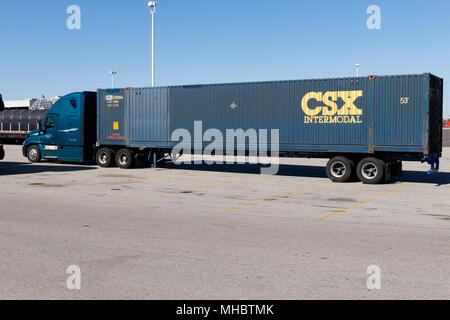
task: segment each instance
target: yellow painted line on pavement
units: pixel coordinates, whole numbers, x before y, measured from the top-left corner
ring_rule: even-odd
[[[386,192],[380,194],[364,201],[358,203],[346,208],[319,219],[317,220],[320,222],[330,218],[346,212],[350,210],[370,202],[378,199],[385,196],[406,188],[409,187],[415,183],[408,183],[408,184],[398,187]]]
[[[165,195],[176,194],[189,193],[202,190],[220,186],[235,184],[239,184],[246,183],[249,181],[262,179],[268,176],[264,176],[264,177],[253,178],[236,181],[227,182],[223,182],[212,184],[208,184],[200,186],[196,188],[191,188],[187,189],[170,191],[164,192],[160,192],[137,197],[120,200],[116,201],[108,202],[110,204],[121,204],[127,202],[141,200],[157,196],[161,196]]]
[[[289,193],[284,195],[277,196],[254,202],[242,205],[229,209],[218,212],[220,213],[227,213],[245,208],[252,206],[258,205],[264,203],[290,197],[294,195],[296,195],[310,191],[322,189],[328,187],[332,185],[334,185],[334,183],[329,183],[331,184],[328,184],[316,187],[311,187],[307,188],[294,192]]]

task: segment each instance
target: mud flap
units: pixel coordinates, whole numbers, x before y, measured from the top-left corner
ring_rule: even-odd
[[[384,179],[385,183],[389,183],[392,181],[393,177],[393,173],[395,173],[395,166],[392,162],[388,162],[385,167]]]

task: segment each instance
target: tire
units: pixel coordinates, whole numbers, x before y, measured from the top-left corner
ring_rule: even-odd
[[[357,170],[357,175],[359,180],[365,184],[377,184],[383,181],[384,177],[385,177],[386,165],[384,161],[380,159],[370,157],[362,160],[358,163]]]
[[[110,167],[114,165],[115,163],[115,155],[113,150],[108,148],[101,148],[96,154],[96,161],[99,166],[103,168]]]
[[[29,147],[27,151],[27,156],[28,160],[32,163],[37,163],[41,162],[42,158],[40,150],[38,146],[37,145],[33,145]]]
[[[333,158],[329,160],[326,167],[326,171],[327,175],[331,181],[341,183],[346,182],[350,180],[354,171],[354,166],[355,168],[354,162],[347,158],[342,156],[338,156]]]
[[[132,151],[128,149],[120,149],[116,154],[116,158],[115,156],[117,166],[122,169],[128,169],[132,168],[134,160],[134,155]]]

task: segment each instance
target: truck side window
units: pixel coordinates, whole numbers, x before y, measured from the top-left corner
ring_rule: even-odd
[[[48,117],[45,123],[45,128],[54,128],[55,126],[55,117]]]
[[[77,103],[75,99],[70,99],[69,101],[72,107],[75,109],[77,108]]]

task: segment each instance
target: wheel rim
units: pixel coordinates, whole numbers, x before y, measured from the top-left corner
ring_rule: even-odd
[[[338,178],[342,178],[345,174],[347,170],[345,164],[341,162],[334,162],[331,167],[331,172],[334,177]]]
[[[126,165],[128,161],[128,156],[126,154],[122,153],[121,155],[120,153],[119,159],[119,163],[122,165]]]
[[[107,156],[106,152],[102,152],[99,157],[99,162],[103,165],[105,165],[107,163],[108,159],[108,154]]]
[[[38,155],[38,153],[36,149],[34,148],[32,148],[29,153],[29,155],[30,159],[34,161],[35,160],[37,159]]]
[[[361,171],[362,174],[365,179],[371,180],[375,179],[378,175],[378,170],[377,166],[373,163],[367,163],[363,165]]]

